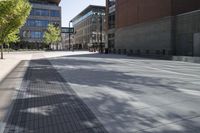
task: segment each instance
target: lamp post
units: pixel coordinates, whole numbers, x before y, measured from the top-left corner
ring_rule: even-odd
[[[70,29],[70,25],[72,22],[73,21],[69,21],[69,50],[70,52],[71,42],[71,36]],[[73,49],[73,48],[72,47],[72,49]]]
[[[99,37],[97,38],[99,43],[99,38],[100,40],[99,49],[100,47],[99,52],[102,53],[103,53],[103,44],[102,46],[103,40],[103,33],[102,35],[103,29],[103,20],[102,16],[103,18],[103,13],[96,13],[97,17],[98,15],[98,19],[100,34],[100,39]],[[97,35],[99,36],[98,32]]]
[[[102,19],[103,21],[102,16],[102,14],[100,12],[100,53],[103,53],[103,45],[102,47],[103,43],[102,45],[103,42],[102,41],[103,37],[102,32],[103,28],[103,24]]]

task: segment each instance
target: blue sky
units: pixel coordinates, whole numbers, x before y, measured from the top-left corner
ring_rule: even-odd
[[[61,0],[60,6],[62,7],[62,26],[68,27],[66,26],[68,26],[68,22],[79,13],[89,5],[104,5],[105,7],[105,0]]]

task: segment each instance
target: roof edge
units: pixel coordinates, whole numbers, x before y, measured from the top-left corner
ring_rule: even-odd
[[[101,8],[105,8],[106,10],[106,6],[96,5],[90,5],[88,6],[84,9],[77,15],[72,19],[69,21],[74,21],[74,19],[78,18],[82,13],[86,11],[90,8],[95,8],[93,7]]]
[[[62,0],[29,0],[30,2],[34,2],[38,3],[43,2],[56,3],[54,4],[59,5],[61,1]]]

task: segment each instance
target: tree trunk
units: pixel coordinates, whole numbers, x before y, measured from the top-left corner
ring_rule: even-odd
[[[3,43],[1,46],[1,59],[3,59]]]
[[[8,54],[10,51],[10,45],[8,43],[7,47],[8,45]]]
[[[58,52],[58,43],[56,43],[56,49]]]
[[[49,43],[49,47],[48,47],[50,51],[52,49],[52,45],[53,44]]]

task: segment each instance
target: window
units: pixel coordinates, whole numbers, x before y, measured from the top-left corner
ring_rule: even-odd
[[[95,12],[91,11],[86,14],[80,17],[73,21],[73,25],[75,25],[84,20],[90,16],[94,14],[94,13]]]
[[[55,10],[51,10],[51,17],[60,17],[60,11]]]
[[[49,10],[43,9],[32,9],[31,13],[30,14],[30,15],[35,16],[49,16]]]
[[[110,7],[114,5],[115,5],[116,1],[117,0],[109,0],[108,3],[109,8]]]
[[[47,20],[37,20],[29,19],[26,24],[26,26],[35,27],[47,27],[49,23],[49,21]]]
[[[43,32],[34,31],[32,32],[31,33],[31,38],[35,39],[39,39],[43,38]]]
[[[115,28],[115,14],[113,13],[111,14],[109,14],[108,19],[108,23],[109,21],[108,26],[109,24],[109,29],[111,29]]]

